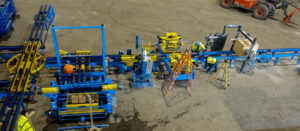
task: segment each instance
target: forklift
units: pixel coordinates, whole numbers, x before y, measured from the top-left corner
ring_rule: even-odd
[[[220,3],[221,7],[226,8],[238,7],[241,8],[251,11],[252,11],[253,17],[258,18],[256,19],[264,20],[268,18],[266,17],[271,17],[275,14],[275,10],[278,9],[283,9],[284,13],[284,17],[285,16],[283,20],[284,22],[285,23],[289,21],[296,11],[300,9],[295,3],[290,0],[220,0]],[[289,14],[287,13],[287,9],[289,5],[290,5],[296,8]]]

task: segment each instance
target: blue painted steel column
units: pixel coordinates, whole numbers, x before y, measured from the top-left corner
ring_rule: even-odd
[[[274,65],[277,65],[280,59],[280,57],[277,57],[275,63],[274,61]]]
[[[50,5],[50,11],[48,12],[50,16],[49,18],[50,18],[51,23],[53,23],[55,15],[53,5]]]
[[[104,76],[103,74],[104,77],[105,82],[106,80],[106,75],[105,70],[106,72],[105,58],[106,57],[105,54],[105,28],[103,23],[101,27],[102,39],[102,61]]]
[[[62,71],[61,68],[61,63],[59,51],[56,37],[55,28],[52,24],[52,26],[51,30],[52,34],[53,42],[55,50],[57,60],[59,71],[59,75],[61,76],[62,75],[61,72]]]
[[[139,55],[139,46],[138,48],[139,44],[141,44],[141,53],[143,56],[144,47],[143,49],[143,44],[139,35],[137,35],[136,38],[136,43],[137,55]]]
[[[137,55],[139,55],[138,47],[139,41],[139,36],[137,34],[136,39],[136,43]]]

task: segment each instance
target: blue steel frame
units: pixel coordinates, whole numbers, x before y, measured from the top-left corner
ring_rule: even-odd
[[[257,55],[255,60],[252,64],[254,67],[257,62],[262,63],[266,63],[270,61],[275,60],[274,64],[276,65],[279,61],[281,59],[285,57],[288,57],[292,59],[295,59],[295,55],[299,57],[299,53],[300,48],[291,48],[287,49],[261,49],[257,51]],[[206,68],[207,62],[206,64],[206,59],[208,56],[212,56],[218,60],[214,67],[218,70],[218,63],[219,63],[223,62],[220,60],[229,60],[231,66],[232,60],[244,60],[243,65],[240,71],[242,71],[246,61],[249,61],[249,51],[245,57],[238,57],[235,53],[234,51],[218,51],[214,52],[208,52],[196,53],[192,54],[192,58],[198,63],[199,62],[204,63],[204,68]],[[121,62],[120,56],[124,54],[120,51],[118,55],[111,55],[105,56],[111,59],[113,61],[108,61],[108,65],[111,67],[118,67],[122,73],[133,71],[131,69],[127,68],[125,64]],[[160,63],[166,63],[164,64],[169,73],[172,71],[168,63],[169,63],[171,59],[170,60],[169,54],[165,53],[162,52],[160,45],[160,41],[158,41],[158,43],[159,51],[161,55],[159,59],[155,62],[154,63],[153,71],[156,72],[158,67],[159,62]],[[242,26],[238,25],[225,25],[224,27],[223,34],[225,34],[227,29],[230,28],[237,28],[237,32],[236,33],[235,38],[238,38],[240,33],[241,34],[250,41],[252,42],[251,48],[252,47],[253,47],[257,39],[250,37],[250,35],[244,31],[243,30]],[[47,58],[46,67],[57,67],[56,63],[58,63],[53,60],[53,58]],[[143,53],[143,46],[141,42],[141,39],[138,35],[136,38],[136,45],[137,51],[138,49],[137,55],[139,55],[139,44],[141,44],[142,51]],[[98,63],[97,59],[103,56],[91,56],[91,64],[96,64]],[[186,80],[186,74],[180,74],[177,79],[178,80]],[[133,76],[134,80],[138,76],[147,76],[142,72]],[[127,49],[127,54],[131,54],[131,49]],[[66,60],[71,59],[75,59],[71,57],[66,57],[64,59]],[[134,66],[141,66],[138,64],[136,62]],[[192,79],[194,79],[194,74],[195,72],[193,70],[193,74]],[[298,58],[297,65],[298,63],[299,65],[300,61]],[[103,62],[103,58],[99,61]]]
[[[48,111],[45,112],[46,115],[50,115],[57,119],[61,121],[65,121],[76,120],[85,121],[86,119],[90,119],[90,113],[70,114],[61,114],[61,112],[63,112],[67,110],[78,109],[89,109],[89,107],[82,107],[70,108],[66,108],[66,99],[68,94],[73,94],[71,93],[45,93],[45,96],[49,98],[50,98],[51,102],[50,101],[52,109]],[[99,96],[99,106],[93,106],[93,108],[98,109],[104,109],[105,111],[103,112],[93,113],[93,118],[96,119],[102,118],[106,118],[108,114],[112,114],[113,112],[112,106],[113,104],[113,100],[115,96],[116,91],[115,90],[97,91],[93,91],[91,90],[83,93],[97,93]]]
[[[59,51],[57,41],[56,34],[55,30],[64,29],[101,29],[102,37],[101,35],[102,45],[102,60],[103,72],[104,70],[103,75],[105,80],[106,79],[106,75],[105,72],[106,68],[105,61],[105,28],[103,24],[100,26],[82,26],[66,27],[54,27],[54,25],[52,25],[51,32],[52,32],[52,36],[55,50],[57,61],[58,66],[59,70],[59,74],[61,77],[63,70],[60,68],[62,68],[61,57],[59,53]]]
[[[45,49],[45,43],[44,43],[47,37],[47,34],[51,24],[53,23],[55,15],[53,5],[44,5],[46,6],[41,5],[41,6],[38,13],[34,18],[35,23],[34,24],[29,37],[28,41],[40,41],[42,45],[41,50],[42,48],[42,52],[41,52],[43,55],[43,49]],[[19,53],[19,51],[23,50],[24,46],[22,45],[18,46],[0,46],[0,52],[6,51],[8,51],[0,55],[0,59],[2,59],[6,61],[15,55]],[[11,51],[17,51],[12,53],[11,52]],[[47,33],[46,34],[46,35],[43,34]]]
[[[41,5],[41,6],[38,13],[34,18],[34,20],[35,22],[29,37],[29,41],[40,41],[42,46],[41,49],[45,49],[44,41],[46,40],[49,27],[54,20],[54,16],[55,17],[53,5]],[[44,31],[46,31],[46,35],[42,35],[44,34]]]
[[[15,17],[16,11],[15,6],[13,0],[0,0],[0,8],[1,6],[0,15],[0,35],[6,35],[12,27],[13,23],[13,18]]]
[[[287,48],[285,49],[260,49],[257,51],[257,55],[255,60],[252,64],[252,66],[255,66],[257,62],[260,63],[268,63],[271,61],[273,61],[274,65],[277,65],[279,61],[283,58],[297,59],[295,58],[298,57],[297,62],[294,64],[300,64],[300,48]],[[208,56],[212,56],[218,60],[217,64],[223,62],[221,61],[228,60],[230,63],[231,66],[233,60],[246,60],[246,57],[240,57],[236,55],[234,51],[218,51],[216,52],[208,52],[196,53],[192,54],[192,58],[196,61],[196,63],[200,62],[201,63],[206,63],[206,59]]]
[[[3,52],[3,54],[0,54],[0,59],[5,60],[3,61],[7,61],[12,57],[17,54],[22,50],[23,50],[24,46],[23,45],[21,46],[0,46],[0,52]],[[14,51],[14,53],[11,53],[11,51]],[[5,51],[7,52],[4,52]]]
[[[56,129],[60,131],[63,130],[68,130],[81,129],[91,128],[91,126],[74,126],[70,127],[60,127]],[[102,125],[94,125],[93,127],[99,128],[108,127],[108,125],[106,124]]]
[[[143,44],[139,35],[137,35],[136,38],[136,43],[137,55],[139,55],[140,54],[142,58],[139,62],[135,63],[134,64],[135,68],[136,66],[138,70],[133,70],[133,79],[131,83],[131,87],[134,88],[152,87],[155,85],[153,83],[151,77],[152,74],[150,73],[147,74],[146,69],[147,71],[147,62],[144,62],[143,59],[144,56],[143,55],[144,49]],[[142,53],[139,53],[139,46],[140,44],[141,52]]]
[[[256,59],[253,64],[255,65],[257,62],[260,63],[267,63],[273,61],[274,61],[274,65],[277,65],[280,60],[284,58],[297,59],[297,63],[294,64],[300,64],[300,59],[299,61],[300,53],[300,48],[284,48],[282,49],[260,49],[257,51],[257,55]],[[200,62],[201,63],[206,63],[206,59],[208,56],[212,56],[218,60],[217,64],[220,63],[225,60],[229,60],[231,66],[232,61],[235,60],[244,60],[247,58],[245,57],[240,57],[236,55],[234,51],[217,51],[215,52],[211,52],[193,53],[192,55],[193,61],[194,59],[196,63]],[[108,55],[105,57],[109,57],[113,61],[109,61],[108,64],[111,67],[118,67],[122,68],[118,65],[121,65],[120,55]],[[57,60],[53,57],[47,57],[45,68],[51,68],[58,67]],[[101,64],[102,62],[102,56],[100,55],[94,55],[96,56],[91,56],[91,64]],[[156,64],[160,62],[164,62],[167,63],[171,60],[166,56],[154,63]],[[72,60],[76,58],[71,56],[69,57],[64,57],[63,60],[64,62],[68,60]],[[171,70],[169,66],[166,66],[168,71],[170,72]],[[183,78],[187,78],[184,75]],[[155,68],[154,71],[156,71]]]
[[[300,53],[300,48],[284,48],[280,49],[258,49],[256,59],[254,65],[258,62],[259,63],[267,63],[273,61],[274,65],[277,65],[279,61],[283,59],[284,58],[297,59],[297,62],[294,64],[300,64],[300,59],[299,61]],[[229,60],[230,64],[231,64],[233,60],[244,60],[247,58],[245,57],[238,57],[234,51],[217,51],[215,52],[211,52],[193,53],[192,55],[193,61],[194,59],[196,63],[200,62],[201,63],[205,63],[206,61],[206,57],[211,56],[217,59],[219,64],[223,62],[221,61],[228,60]],[[113,60],[114,61],[109,61],[108,64],[111,67],[120,67],[118,66],[121,62],[120,57],[120,55],[106,55],[106,58],[107,57]],[[52,57],[47,57],[45,67],[48,68],[53,68],[58,67],[58,64],[56,58]],[[93,55],[95,56],[91,56],[91,64],[101,64],[102,62],[102,56],[100,55]],[[64,62],[68,60],[74,61],[75,57],[73,56],[68,57],[68,56],[63,58]],[[168,63],[170,60],[169,58],[165,58],[166,56],[163,58],[165,59],[161,59],[156,62],[156,63],[160,62],[164,62]],[[171,69],[167,67],[168,71],[171,71]]]
[[[31,91],[27,92],[21,91],[23,92],[10,92],[10,89],[6,88],[4,88],[0,96],[1,98],[5,97],[5,99],[1,109],[0,120],[5,124],[2,126],[2,130],[14,130],[15,124],[16,123],[21,107],[25,112],[26,110],[23,101],[24,96],[29,96],[34,94]],[[48,6],[46,5],[42,13],[41,11],[44,5],[42,5],[38,14],[36,18],[39,18],[39,20],[35,20],[35,23],[32,30],[31,34],[36,34],[34,37],[30,35],[30,38],[35,38],[33,39],[29,39],[29,41],[39,41],[39,39],[36,39],[37,37],[42,38],[44,35],[44,31],[49,29],[48,28],[44,28],[49,26],[53,21],[54,14],[52,5]],[[18,51],[24,48],[17,46],[13,46],[11,47],[3,47],[2,46],[1,51],[5,50],[12,51]],[[31,84],[31,89],[33,89],[36,82],[37,75],[29,77],[31,80],[29,84]],[[6,54],[6,58],[10,57],[9,54]],[[4,116],[5,120],[3,122],[2,119]],[[42,48],[41,54],[43,54],[43,50]],[[49,12],[52,12],[51,15],[49,15]],[[15,74],[15,76],[17,75],[19,74]],[[1,84],[5,84],[7,83],[3,83]]]
[[[65,111],[71,109],[86,109],[90,107],[66,108],[66,98],[68,94],[75,93],[94,93],[96,92],[101,99],[99,97],[99,106],[93,108],[104,109],[106,112],[93,113],[93,118],[106,118],[108,114],[113,113],[112,104],[113,106],[113,100],[115,96],[116,90],[106,90],[102,91],[101,89],[102,85],[107,84],[112,84],[112,81],[109,77],[107,80],[105,72],[106,71],[105,52],[105,30],[104,25],[100,26],[87,26],[65,27],[58,27],[52,26],[51,30],[52,32],[52,36],[56,55],[56,59],[57,65],[54,66],[60,68],[56,76],[57,78],[57,85],[53,80],[51,83],[51,87],[58,87],[61,93],[45,93],[46,97],[50,98],[52,110],[45,113],[48,115],[52,115],[55,118],[62,121],[67,120],[78,120],[85,121],[86,119],[90,119],[89,113],[73,114],[61,114],[60,111]],[[93,58],[94,63],[88,63],[91,67],[91,72],[84,74],[90,79],[84,82],[80,81],[71,82],[67,82],[70,77],[70,74],[64,74],[62,68],[66,61],[63,59],[66,57],[61,57],[59,53],[58,45],[55,31],[61,29],[101,29],[102,52],[102,56]],[[93,70],[93,66],[97,65],[102,65],[103,71],[97,71],[97,72]],[[79,58],[88,57],[86,56],[71,56],[70,60],[74,62],[74,59]],[[93,77],[100,77],[99,80],[94,80]]]

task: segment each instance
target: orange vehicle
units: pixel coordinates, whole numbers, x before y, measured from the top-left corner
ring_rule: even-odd
[[[252,11],[252,13],[255,18],[263,20],[274,15],[276,9],[278,9],[282,8],[284,12],[284,20],[285,22],[289,20],[292,16],[299,8],[295,6],[295,3],[293,3],[289,0],[220,0],[220,3],[221,7],[226,8],[238,7],[241,8]],[[289,5],[291,5],[296,8],[291,14],[289,14],[287,13],[287,9]]]

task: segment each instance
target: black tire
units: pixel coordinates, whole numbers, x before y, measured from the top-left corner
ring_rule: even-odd
[[[252,12],[254,17],[261,20],[265,20],[267,17],[269,13],[269,11],[266,5],[259,4],[255,6]]]
[[[267,6],[269,12],[268,13],[268,17],[272,17],[275,13],[276,8],[274,4],[269,2],[266,2],[266,6]]]
[[[227,9],[232,7],[233,3],[233,0],[220,0],[220,6],[224,8],[228,8]]]

